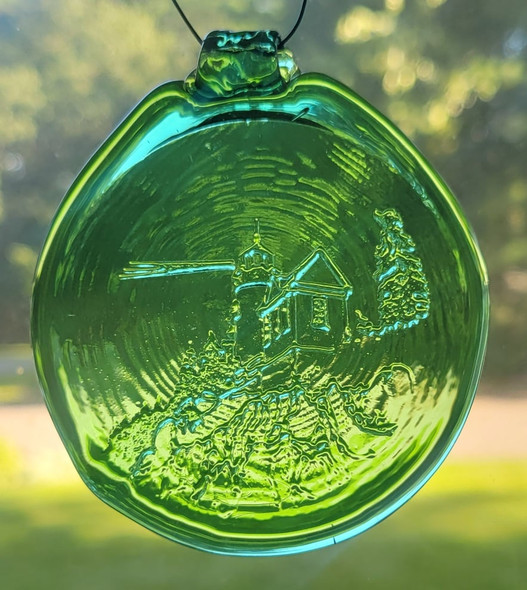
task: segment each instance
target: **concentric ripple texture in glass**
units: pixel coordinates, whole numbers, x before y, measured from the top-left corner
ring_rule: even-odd
[[[58,211],[37,268],[32,323],[36,364],[51,416],[81,477],[101,499],[146,527],[186,545],[235,555],[288,553],[328,545],[364,531],[403,504],[426,482],[447,454],[465,421],[479,378],[487,329],[487,286],[483,263],[459,207],[442,181],[405,137],[374,109],[341,84],[321,75],[300,75],[271,32],[233,35],[216,33],[205,42],[197,73],[190,80],[162,85],[142,101],[99,150],[75,182]]]

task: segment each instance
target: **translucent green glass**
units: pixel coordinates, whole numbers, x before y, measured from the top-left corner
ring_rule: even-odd
[[[480,372],[487,330],[487,286],[484,265],[460,209],[444,183],[400,131],[350,90],[323,75],[300,75],[289,52],[279,49],[276,33],[212,33],[205,42],[197,71],[187,81],[164,84],[145,98],[102,146],[76,180],[59,209],[37,267],[32,322],[36,364],[50,413],[80,476],[101,499],[148,528],[187,545],[222,553],[253,554],[288,553],[331,544],[368,529],[408,500],[435,471],[455,441],[470,408]]]

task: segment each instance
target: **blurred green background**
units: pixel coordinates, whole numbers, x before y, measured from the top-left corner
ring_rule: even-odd
[[[489,269],[492,303],[491,332],[483,384],[467,426],[451,458],[418,496],[390,519],[354,540],[310,554],[281,558],[251,559],[211,556],[171,544],[134,525],[92,497],[75,476],[43,407],[32,367],[28,326],[30,291],[35,263],[57,204],[88,157],[143,95],[166,79],[182,79],[194,68],[199,48],[168,0],[0,0],[0,587],[8,589],[263,588],[386,588],[523,589],[527,587],[527,214],[527,3],[523,0],[309,0],[305,20],[289,44],[303,71],[321,71],[346,83],[391,118],[410,136],[453,188],[475,230]],[[200,33],[219,28],[243,29],[272,28],[285,32],[294,24],[301,0],[181,0],[181,4]]]

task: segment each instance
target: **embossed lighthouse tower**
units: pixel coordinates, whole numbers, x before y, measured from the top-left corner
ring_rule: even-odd
[[[258,220],[255,220],[254,243],[239,255],[233,275],[234,320],[235,332],[235,352],[243,361],[263,352],[264,322],[258,310],[262,305],[269,301],[276,285],[278,270],[275,266],[275,257],[273,253],[262,245]]]

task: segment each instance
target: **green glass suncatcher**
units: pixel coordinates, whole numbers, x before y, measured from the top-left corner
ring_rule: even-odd
[[[290,51],[281,48],[277,32],[213,32],[204,41],[197,69],[185,82],[166,83],[147,96],[99,149],[72,186],[57,213],[37,266],[31,326],[36,364],[50,414],[82,479],[102,500],[151,530],[190,546],[221,553],[246,555],[291,553],[332,544],[366,530],[405,503],[437,469],[458,436],[473,399],[482,364],[488,323],[487,283],[483,261],[455,199],[440,178],[400,131],[356,94],[330,78],[316,74],[300,75]]]

